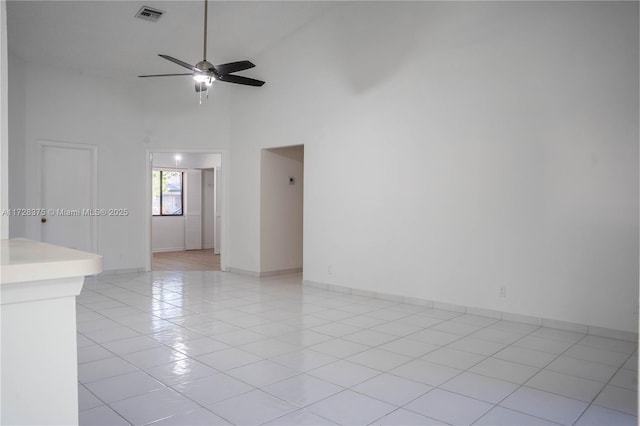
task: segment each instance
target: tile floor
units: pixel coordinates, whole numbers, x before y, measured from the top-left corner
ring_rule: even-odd
[[[77,304],[80,425],[335,425],[619,425],[637,425],[637,343],[622,341],[371,298],[301,286],[300,274],[260,279],[219,272],[158,272],[88,277]]]

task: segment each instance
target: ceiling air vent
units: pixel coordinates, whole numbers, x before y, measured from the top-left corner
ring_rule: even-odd
[[[164,13],[163,11],[146,6],[143,6],[134,16],[141,19],[147,20],[153,22],[157,22]]]

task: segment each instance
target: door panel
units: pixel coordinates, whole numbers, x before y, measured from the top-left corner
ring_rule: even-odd
[[[214,231],[214,254],[220,254],[221,250],[221,222],[222,206],[220,194],[221,184],[220,176],[221,176],[219,167],[215,171],[215,180],[214,184],[215,188],[214,195],[214,214],[215,218]]]
[[[41,241],[84,251],[95,252],[95,217],[88,212],[94,209],[95,175],[95,147],[87,145],[73,144],[49,143],[44,142],[39,145],[40,151],[41,179],[40,183],[41,207],[48,210],[46,217],[33,219],[40,221],[40,233]]]
[[[215,183],[215,170],[203,170],[203,204],[202,208],[203,220],[203,248],[210,249],[215,247],[215,211],[214,207]]]
[[[200,170],[188,170],[185,174],[186,178],[185,197],[185,247],[187,250],[198,249],[202,249],[202,179]]]

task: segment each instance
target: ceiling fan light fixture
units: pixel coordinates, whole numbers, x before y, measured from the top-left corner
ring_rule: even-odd
[[[205,74],[199,73],[195,73],[193,76],[193,80],[197,82],[198,83],[206,83],[211,80],[211,77]]]
[[[207,44],[207,20],[208,0],[204,0],[204,15],[203,60],[194,65],[164,54],[159,54],[159,56],[178,65],[191,71],[190,73],[174,74],[141,75],[138,77],[151,77],[184,76],[191,75],[195,83],[195,89],[197,93],[207,92],[207,88],[212,86],[214,81],[218,80],[223,82],[258,87],[262,86],[266,82],[243,76],[234,74],[234,73],[255,67],[255,65],[247,60],[239,61],[217,65],[212,64],[206,60]]]

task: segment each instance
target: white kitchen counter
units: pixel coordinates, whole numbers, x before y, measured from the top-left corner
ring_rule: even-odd
[[[85,276],[102,272],[102,256],[24,239],[1,240],[0,250],[1,384],[0,424],[25,425],[78,425],[77,351],[75,298],[81,291]]]
[[[72,276],[84,276],[96,274],[102,272],[102,256],[40,242],[19,238],[20,239],[1,240],[0,251],[0,284],[40,280],[45,279],[62,278]]]

